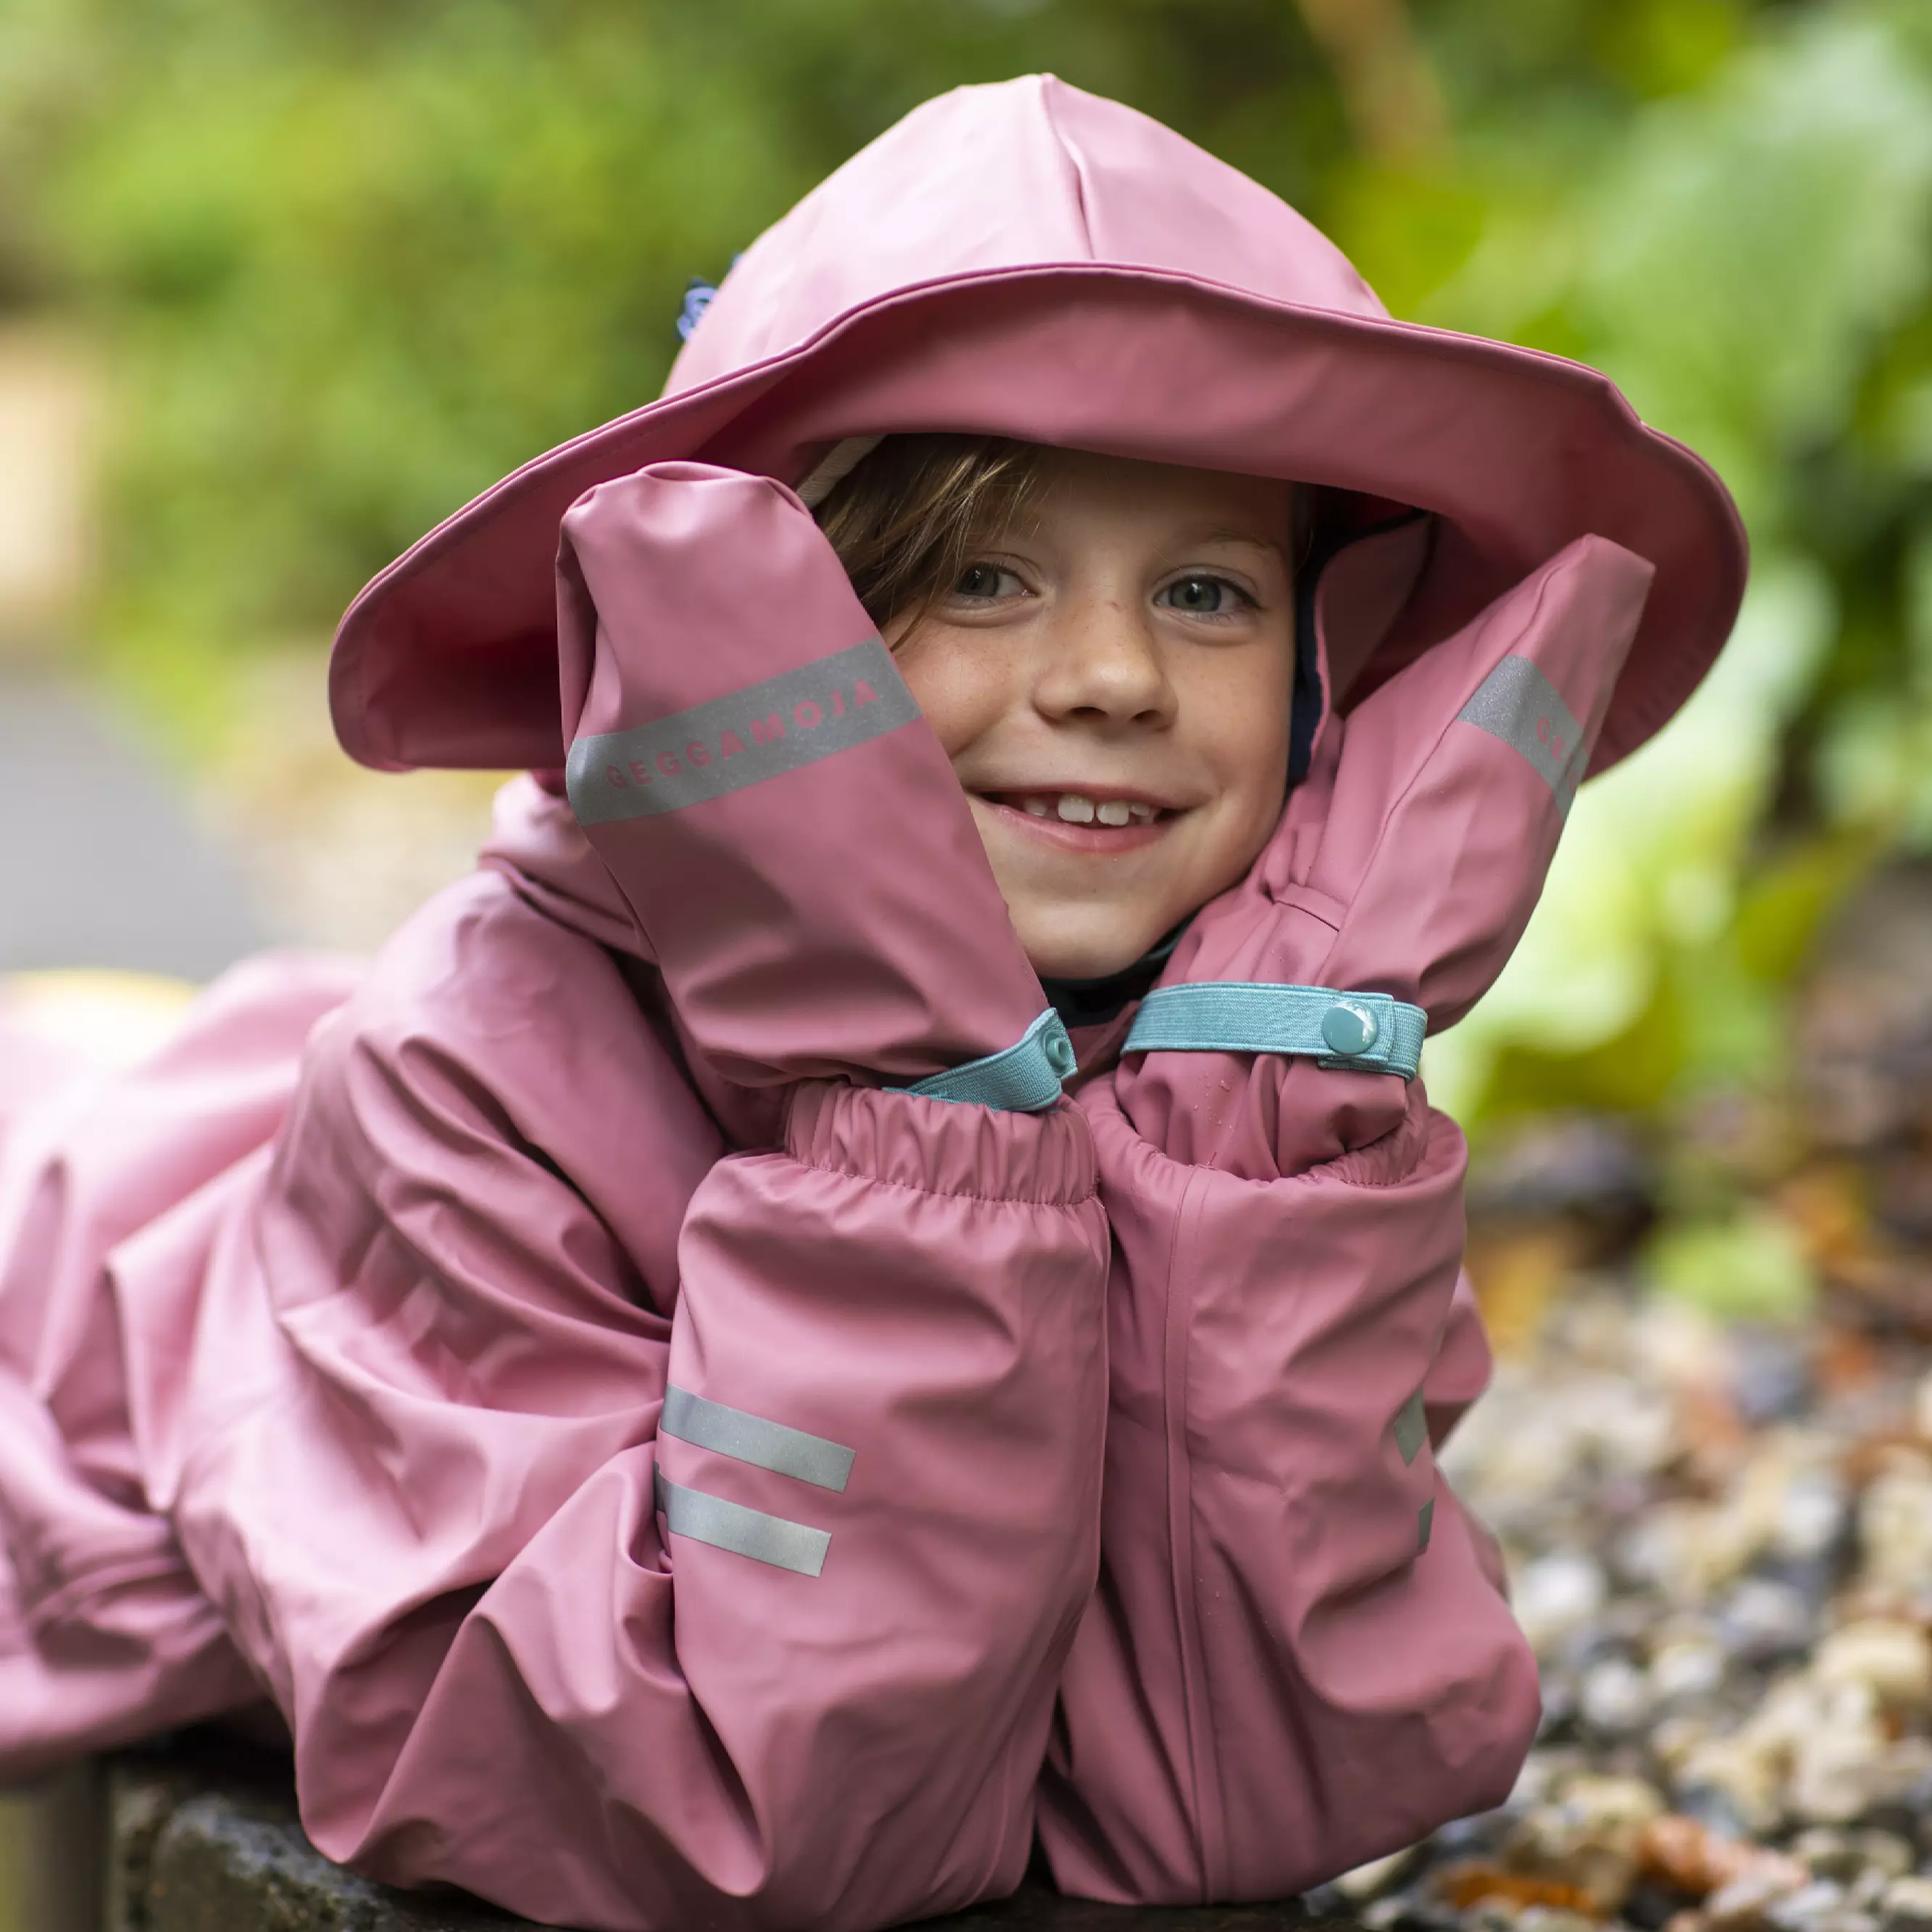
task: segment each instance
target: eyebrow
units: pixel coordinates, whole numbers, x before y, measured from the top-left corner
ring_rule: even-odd
[[[1216,525],[1190,534],[1184,541],[1187,543],[1234,542],[1276,551],[1286,561],[1289,558],[1291,545],[1287,539],[1263,536],[1252,529],[1228,525]]]

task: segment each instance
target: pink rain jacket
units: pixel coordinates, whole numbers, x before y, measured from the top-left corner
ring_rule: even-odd
[[[322,1850],[393,1882],[452,1881],[536,1918],[606,1928],[878,1927],[1010,1890],[1037,1834],[1063,1887],[1106,1900],[1198,1901],[1289,1894],[1504,1796],[1536,1722],[1536,1676],[1485,1546],[1434,1468],[1430,1446],[1484,1382],[1487,1352],[1460,1276],[1461,1139],[1399,1072],[1207,1043],[1118,1057],[1121,1026],[1087,1037],[1072,1097],[1023,1112],[897,1090],[1010,1043],[1042,1006],[941,756],[916,715],[677,811],[589,806],[616,736],[842,664],[839,705],[901,702],[817,533],[788,490],[839,439],[921,421],[916,398],[879,401],[878,362],[799,386],[780,424],[768,371],[930,287],[1028,283],[1024,326],[1052,330],[1084,303],[1095,342],[1262,356],[1225,332],[1310,319],[1335,383],[1352,380],[1347,326],[1441,375],[1312,231],[1260,190],[1127,111],[1035,80],[947,98],[903,123],[756,245],[698,332],[673,389],[564,520],[561,613],[538,640],[555,687],[529,721],[461,652],[532,592],[510,566],[471,610],[428,591],[501,492],[378,583],[345,626],[336,704],[351,746],[383,762],[574,760],[572,806],[531,778],[507,786],[479,869],[412,918],[370,968],[271,956],[208,988],[166,1049],[118,1078],[0,1055],[0,1778],[272,1696],[292,1730],[303,1821]],[[1163,983],[1306,983],[1454,1018],[1488,985],[1521,930],[1592,745],[1627,749],[1678,700],[1724,634],[1740,566],[1720,492],[1636,425],[1600,380],[1523,357],[1519,411],[1594,410],[1605,488],[1551,529],[1546,490],[1482,485],[1518,510],[1373,534],[1325,574],[1318,617],[1325,708],[1311,771],[1250,878],[1196,918]],[[962,311],[958,327],[1009,375],[998,407],[1058,439],[1108,446],[1069,417],[1130,416],[1118,358],[1056,371]],[[929,427],[998,427],[958,403],[958,350],[921,312]],[[656,623],[693,556],[732,590],[700,640]],[[1670,531],[1637,540],[1665,484],[1704,505],[1705,576]],[[1267,468],[1209,397],[1181,454]],[[1307,454],[1275,470],[1366,490]],[[1414,420],[1389,440],[1455,470]]]

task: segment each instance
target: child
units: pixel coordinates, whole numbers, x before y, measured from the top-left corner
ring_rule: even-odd
[[[1453,1021],[1494,977],[1528,916],[1577,779],[1640,743],[1684,700],[1732,622],[1744,554],[1722,488],[1591,373],[1544,356],[1390,322],[1337,254],[1274,197],[1133,112],[1037,77],[933,101],[853,160],[748,251],[692,336],[664,400],[538,459],[430,536],[362,594],[339,634],[332,696],[344,744],[373,765],[520,765],[478,872],[424,908],[369,970],[262,961],[212,988],[170,1048],[112,1086],[68,1079],[16,1112],[0,1166],[0,1774],[272,1698],[291,1732],[304,1822],[323,1850],[395,1882],[452,1881],[542,1919],[638,1932],[707,1924],[875,1928],[1010,1890],[1036,1836],[1062,1888],[1111,1900],[1244,1900],[1292,1893],[1507,1793],[1537,1719],[1536,1679],[1488,1548],[1435,1472],[1432,1445],[1482,1383],[1487,1355],[1459,1276],[1462,1143],[1413,1078],[1423,1026]]]

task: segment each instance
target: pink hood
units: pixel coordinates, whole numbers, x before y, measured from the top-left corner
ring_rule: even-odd
[[[593,485],[666,459],[693,458],[799,483],[842,439],[907,430],[966,430],[1311,482],[1354,496],[1363,520],[1400,505],[1430,512],[1432,520],[1375,562],[1323,585],[1333,700],[1360,697],[1579,537],[1606,537],[1654,567],[1654,589],[1598,743],[1593,770],[1626,755],[1681,706],[1730,632],[1745,575],[1744,540],[1725,490],[1696,457],[1641,424],[1606,378],[1553,356],[1393,321],[1345,258],[1300,216],[1264,189],[1147,117],[1043,76],[956,91],[922,106],[845,165],[749,247],[674,368],[664,398],[540,456],[431,532],[363,591],[340,626],[331,678],[335,724],[351,755],[376,766],[560,765],[554,572],[559,524],[568,506]]]

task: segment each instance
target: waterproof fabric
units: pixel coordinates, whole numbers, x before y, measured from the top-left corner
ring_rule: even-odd
[[[563,758],[551,572],[560,518],[586,490],[652,463],[692,458],[799,484],[841,439],[900,430],[976,430],[1146,458],[1297,478],[1342,493],[1342,521],[1372,525],[1391,504],[1431,512],[1427,546],[1408,560],[1416,581],[1379,569],[1337,633],[1334,668],[1343,686],[1379,681],[1579,536],[1605,536],[1649,560],[1657,580],[1596,748],[1596,769],[1628,754],[1676,711],[1730,632],[1745,575],[1744,538],[1728,495],[1696,457],[1642,424],[1601,374],[1555,356],[1393,321],[1346,259],[1301,217],[1257,184],[1142,115],[1044,76],[933,100],[857,155],[744,252],[680,355],[664,399],[539,457],[429,535],[364,590],[343,620],[331,676],[335,724],[350,754],[374,766],[557,766]]]
[[[0,1777],[24,1777],[80,1752],[271,1696],[290,1728],[304,1822],[322,1850],[392,1881],[454,1881],[536,1918],[607,1928],[878,1927],[1010,1890],[1038,1840],[1063,1886],[1103,1899],[1188,1902],[1292,1893],[1505,1794],[1537,1720],[1534,1665],[1501,1596],[1493,1551],[1440,1478],[1432,1447],[1485,1379],[1488,1355],[1460,1271],[1462,1143],[1414,1081],[1249,1054],[1113,1054],[1130,1016],[1088,1034],[1072,1097],[1033,1114],[892,1090],[1002,1040],[1042,1008],[923,720],[909,717],[754,784],[625,818],[522,778],[506,788],[480,868],[412,919],[367,971],[291,958],[254,962],[209,989],[166,1051],[119,1077],[33,1066],[34,1096],[0,1119]],[[1670,560],[1603,532],[1572,532],[1386,674],[1357,675],[1427,566],[1412,524],[1354,545],[1324,574],[1317,622],[1326,711],[1310,772],[1250,878],[1196,917],[1162,980],[1340,982],[1454,1017],[1494,978],[1533,904],[1575,783],[1616,715]],[[841,659],[850,614],[805,513],[777,484],[675,463],[595,483],[565,527],[546,716],[592,748]],[[846,274],[796,217],[787,250],[760,244],[771,302]],[[670,622],[698,556],[734,568],[701,652]],[[860,846],[882,823],[881,864],[926,864],[944,892],[878,872]],[[1078,111],[1128,148],[1148,123],[1090,102]],[[776,320],[736,296],[747,357]],[[725,296],[698,337],[730,365]],[[1031,83],[979,97],[1004,121]]]
[[[0,1502],[10,1574],[0,1640],[0,1774],[24,1777],[74,1754],[272,1694],[292,1729],[304,1822],[322,1850],[392,1881],[453,1880],[532,1916],[595,1926],[884,1924],[1010,1888],[1040,1828],[1064,1883],[1100,1897],[1189,1899],[1291,1892],[1507,1790],[1535,1718],[1534,1668],[1426,1448],[1406,1465],[1385,1444],[1423,1368],[1438,1428],[1480,1387],[1487,1356],[1468,1313],[1454,1319],[1460,1144],[1439,1120],[1412,1139],[1218,1204],[1168,1294],[1221,1288],[1211,1329],[1154,1319],[1204,1394],[1292,1310],[1265,1410],[1226,1436],[1176,1388],[1137,1414],[1144,1389],[1120,1378],[1151,1314],[1109,1248],[1124,1230],[1171,1228],[1190,1174],[1122,1128],[1104,1078],[1048,1115],[1000,1113],[824,1081],[790,1089],[773,1149],[766,1100],[689,1056],[645,975],[620,898],[564,806],[525,779],[508,788],[482,869],[424,909],[350,994],[340,974],[268,962],[217,983],[167,1053],[131,1076],[82,1082],[7,1147]],[[1256,1457],[1282,1462],[1246,1610],[1174,1624],[1174,1534],[1209,1538]],[[658,1433],[667,1384],[856,1452],[842,1494]],[[656,1475],[831,1535],[813,1578],[667,1532],[653,1496]],[[1183,1426],[1204,1433],[1186,1478],[1107,1499],[1129,1534],[1101,1564],[1102,1460],[1132,1432]],[[1204,1736],[1226,1790],[1266,1814],[1256,1833],[1204,1809],[1190,1754]],[[1391,1497],[1408,1525],[1401,1548],[1361,1538],[1362,1504]],[[1347,1433],[1306,1462],[1346,1373],[1358,1384]],[[1219,1706],[1265,1694],[1265,1756]],[[1430,1548],[1414,1551],[1415,1496],[1438,1499]],[[1164,1606],[1123,1637],[1114,1604]]]
[[[740,1084],[762,1088],[806,1077],[914,1081],[1010,1048],[1042,1013],[1046,996],[1018,944],[949,761],[928,730],[904,728],[918,710],[834,554],[802,502],[777,483],[698,465],[666,464],[593,490],[565,518],[560,566],[563,686],[574,741],[568,780],[571,802],[619,886],[673,1008],[710,1065]]]

